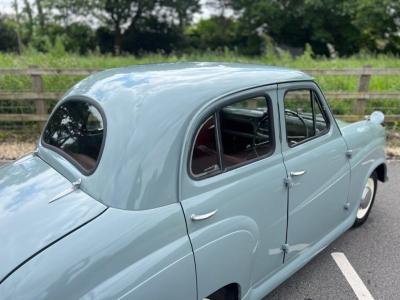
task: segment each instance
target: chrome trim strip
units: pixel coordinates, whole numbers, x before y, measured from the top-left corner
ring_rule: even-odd
[[[54,197],[49,201],[49,204],[54,202],[73,192],[80,188],[81,182],[82,181],[80,177],[77,181],[73,182],[72,181],[72,186],[64,191],[60,193]]]

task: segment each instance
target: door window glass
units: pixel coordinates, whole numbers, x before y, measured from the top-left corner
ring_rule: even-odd
[[[215,119],[214,115],[210,117],[203,123],[198,131],[195,141],[193,149],[191,165],[191,170],[193,175],[197,176],[201,176],[216,172],[216,171],[220,170],[219,156],[217,148],[216,133]]]
[[[300,143],[313,137],[321,134],[327,130],[328,126],[327,120],[321,108],[320,102],[316,93],[309,89],[303,89],[299,90],[292,90],[287,92],[284,99],[285,113],[285,120],[287,140],[290,147],[294,147],[295,145]]]
[[[269,98],[263,97],[255,97],[235,102],[219,109],[201,125],[196,135],[191,156],[190,170],[192,175],[196,177],[202,177],[223,172],[230,169],[270,155],[274,150],[274,145],[271,103]]]

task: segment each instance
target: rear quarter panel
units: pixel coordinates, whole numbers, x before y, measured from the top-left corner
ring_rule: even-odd
[[[342,124],[341,129],[342,133],[348,146],[348,149],[352,151],[352,156],[350,160],[351,172],[351,185],[349,195],[350,210],[355,212],[357,209],[361,200],[362,192],[368,178],[379,165],[386,163],[385,158],[385,133],[384,128],[380,125],[375,124],[369,121],[361,121],[353,124]]]
[[[110,208],[99,217],[63,239],[35,257],[19,269],[0,286],[0,299],[95,299],[196,299],[196,281],[193,255],[186,231],[185,221],[179,203],[155,209],[142,211],[126,211]]]

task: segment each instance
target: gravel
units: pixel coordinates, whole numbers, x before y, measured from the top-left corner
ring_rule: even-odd
[[[0,160],[13,160],[18,158],[27,153],[32,152],[35,148],[36,144],[32,142],[1,142],[0,145]]]

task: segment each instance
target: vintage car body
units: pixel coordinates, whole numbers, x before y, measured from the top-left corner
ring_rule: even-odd
[[[354,224],[371,177],[376,176],[369,205],[372,205],[377,180],[386,181],[386,166],[384,150],[385,134],[382,126],[369,120],[348,124],[334,119],[318,86],[310,77],[299,71],[253,65],[214,63],[179,63],[129,67],[110,70],[93,75],[74,86],[57,105],[46,128],[50,128],[58,110],[76,102],[95,107],[102,122],[101,132],[103,139],[96,163],[78,156],[74,159],[47,143],[45,130],[35,153],[0,168],[0,299],[204,299],[260,299],[300,268],[321,250]],[[268,107],[264,107],[262,121],[270,127],[256,127],[253,142],[245,145],[246,159],[226,154],[219,144],[218,164],[198,172],[194,169],[196,148],[202,128],[215,132],[217,142],[225,145],[225,140],[217,139],[224,125],[258,117],[260,109],[237,107],[233,105],[250,97],[267,98]],[[291,90],[309,93],[313,115],[286,110],[286,96]],[[303,129],[307,133],[288,135],[289,126]],[[255,150],[251,159],[247,159],[251,146]],[[231,140],[241,141],[239,134]],[[262,157],[258,152],[267,147]],[[234,166],[224,168],[227,161]],[[313,111],[319,107],[321,115]]]

